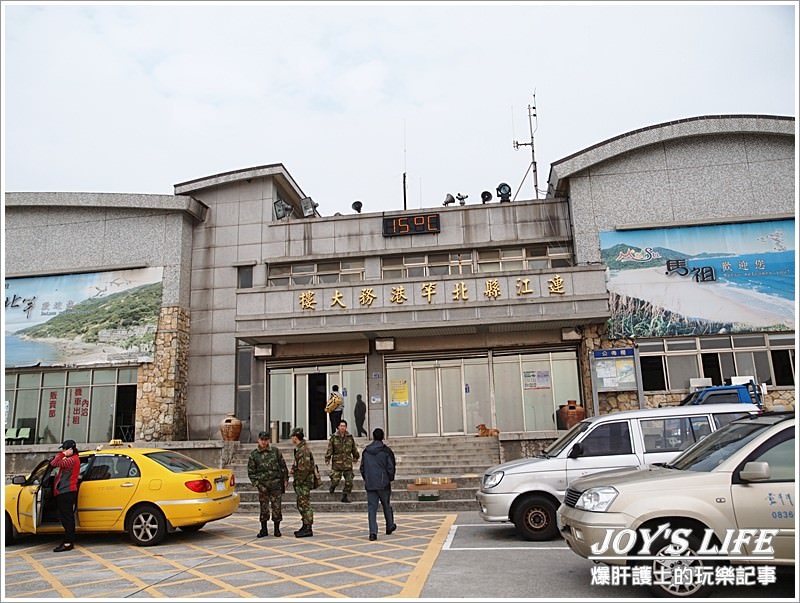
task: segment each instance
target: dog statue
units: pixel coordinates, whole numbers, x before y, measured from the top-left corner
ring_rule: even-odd
[[[476,426],[477,431],[478,429],[477,437],[482,437],[499,436],[499,430],[495,428],[488,428],[485,424],[482,423]]]

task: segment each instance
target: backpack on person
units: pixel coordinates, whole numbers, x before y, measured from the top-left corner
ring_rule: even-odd
[[[335,411],[343,405],[343,399],[338,393],[332,392],[326,404],[325,409],[325,413],[330,413]]]

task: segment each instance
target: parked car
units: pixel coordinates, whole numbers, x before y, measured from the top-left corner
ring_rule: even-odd
[[[757,384],[752,381],[746,384],[711,386],[699,389],[691,393],[680,402],[679,405],[697,405],[704,404],[737,403],[754,404],[761,408],[765,407],[760,388]]]
[[[159,544],[167,533],[179,529],[189,532],[198,531],[208,522],[230,516],[239,506],[239,494],[234,491],[235,479],[231,469],[212,469],[178,452],[153,448],[123,447],[118,440],[105,449],[80,453],[80,475],[78,492],[76,532],[127,532],[135,545],[148,546]],[[28,476],[15,476],[5,488],[6,543],[14,542],[20,534],[55,534],[64,532],[58,519],[53,492],[53,484],[58,468],[50,466],[50,459],[42,460]]]
[[[483,476],[481,488],[476,495],[481,518],[488,522],[513,522],[518,532],[528,540],[548,540],[557,536],[556,511],[567,487],[574,479],[594,473],[617,468],[633,468],[671,460],[683,449],[732,420],[761,412],[756,405],[720,404],[709,406],[684,406],[620,412],[587,418],[579,422],[536,457],[519,459],[489,468]]]
[[[751,565],[793,566],[795,561],[795,414],[791,413],[768,413],[735,421],[706,438],[663,467],[608,472],[577,480],[571,484],[559,511],[561,532],[571,549],[581,557],[590,558],[599,553],[591,548],[593,544],[608,541],[609,536],[628,529],[629,550],[623,553],[611,547],[603,553],[602,562],[612,565],[646,565],[653,578],[651,588],[658,595],[691,596],[704,594],[714,585],[697,578],[721,562]],[[768,546],[757,545],[755,536],[746,540],[738,553],[732,545],[740,535],[729,535],[730,529],[739,530],[775,529],[776,533],[769,544],[775,552],[759,556]],[[655,539],[646,551],[642,548],[644,529]],[[715,553],[703,545],[704,541],[717,548],[725,541],[725,548]],[[681,528],[686,547],[672,537]],[[687,580],[688,572],[697,577]]]

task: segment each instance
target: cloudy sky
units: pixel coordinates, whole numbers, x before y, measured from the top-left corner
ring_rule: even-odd
[[[536,102],[535,143],[539,189],[545,190],[551,163],[606,139],[645,126],[698,115],[750,113],[797,116],[797,4],[621,4],[617,5],[514,3],[273,3],[76,5],[3,2],[3,188],[8,191],[87,191],[171,194],[176,183],[226,171],[282,162],[303,190],[318,203],[320,214],[351,213],[351,202],[361,199],[365,212],[402,209],[404,171],[408,209],[440,206],[447,193],[469,195],[467,203],[479,203],[481,192],[506,181],[521,199],[533,197],[530,145],[515,150],[512,142],[530,143],[528,105]]]

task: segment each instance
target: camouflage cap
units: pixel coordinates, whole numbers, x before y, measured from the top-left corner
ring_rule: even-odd
[[[290,433],[290,437],[292,437],[297,436],[300,440],[304,439],[304,435],[303,428],[299,427],[295,427]]]
[[[258,438],[267,440],[271,439],[270,433],[266,431],[260,431],[258,435]]]

